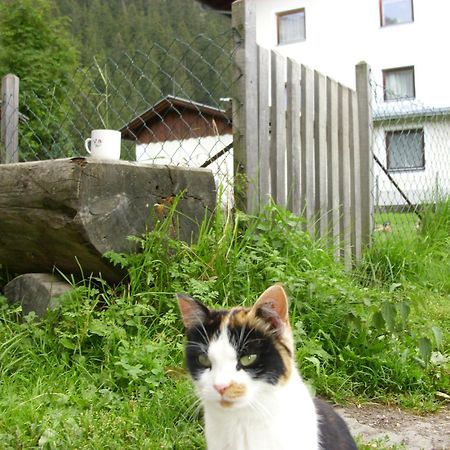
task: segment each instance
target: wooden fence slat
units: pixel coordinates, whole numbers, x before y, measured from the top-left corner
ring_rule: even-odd
[[[275,200],[278,205],[285,207],[287,206],[286,166],[286,92],[285,88],[286,72],[285,57],[272,50],[271,57],[271,61],[272,65],[271,70],[272,74],[271,81],[272,108],[271,109],[271,151],[275,164]]]
[[[301,215],[301,201],[300,196],[301,178],[301,152],[300,129],[300,81],[301,69],[299,63],[288,57],[287,64],[287,158],[287,171],[288,207],[295,215]]]
[[[303,65],[301,67],[301,133],[302,162],[301,173],[302,209],[306,218],[307,228],[311,235],[315,235],[315,216],[314,218],[315,200],[314,157],[314,75],[312,70]]]
[[[19,79],[16,75],[8,74],[3,77],[1,83],[1,119],[0,142],[0,164],[9,163],[14,163],[19,161],[18,135],[19,125]]]
[[[258,188],[257,190],[259,157],[258,150],[258,117],[256,113],[258,106],[257,93],[257,55],[256,32],[256,15],[255,0],[238,0],[233,3],[232,10],[232,26],[236,43],[234,67],[233,98],[241,101],[233,101],[233,147],[235,178],[235,201],[238,207],[252,213],[256,211],[259,207]]]
[[[263,209],[271,197],[277,204],[305,218],[306,228],[312,236],[329,237],[337,259],[343,258],[346,268],[351,268],[353,262],[361,259],[363,245],[370,242],[372,203],[371,193],[372,175],[370,169],[372,165],[370,122],[371,118],[368,66],[362,63],[357,66],[357,92],[352,90],[327,77],[273,51],[248,44],[249,36],[255,37],[254,0],[237,0],[233,5],[233,16],[238,13],[239,19],[233,19],[233,27],[242,33],[245,24],[245,33],[241,34],[235,59],[238,70],[235,74],[238,81],[233,109],[235,160],[238,170],[243,168],[247,178],[246,210],[252,212]]]
[[[362,240],[363,246],[369,246],[371,242],[371,235],[373,228],[373,198],[372,194],[373,182],[373,163],[372,140],[372,117],[371,100],[370,77],[370,70],[367,63],[362,62],[356,65],[356,88],[358,103],[359,145],[360,143],[360,162],[361,202]]]
[[[339,167],[339,144],[338,131],[339,127],[338,114],[338,84],[333,80],[327,77],[327,140],[328,144],[327,153],[327,172],[329,176],[328,185],[329,211],[329,216],[330,228],[335,257],[337,260],[340,256],[340,206],[339,183],[340,176]]]
[[[362,256],[362,232],[361,209],[361,172],[360,157],[359,134],[358,111],[357,95],[355,91],[350,91],[349,105],[350,111],[350,148],[351,180],[350,184],[351,188],[351,212],[352,216],[351,220],[352,234],[352,255],[355,262],[361,261]]]
[[[322,237],[326,236],[328,229],[328,210],[327,179],[328,175],[327,170],[327,137],[326,133],[327,107],[327,85],[325,76],[315,70],[315,124],[314,131],[315,153],[315,194],[316,201],[315,208],[317,212],[316,216],[318,233]]]
[[[351,203],[350,180],[351,175],[350,168],[349,127],[350,129],[349,116],[349,89],[339,84],[339,151],[340,181],[341,215],[341,234],[342,252],[344,260],[344,264],[347,269],[351,268],[352,263],[351,258]]]
[[[272,175],[270,165],[270,118],[269,95],[270,51],[258,46],[258,126],[259,148],[259,173],[260,205],[259,209],[262,210],[267,203],[269,202],[273,195],[273,185],[271,179]]]

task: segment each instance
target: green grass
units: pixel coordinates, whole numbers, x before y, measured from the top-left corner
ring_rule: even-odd
[[[171,217],[146,236],[134,238],[143,250],[140,254],[109,254],[110,259],[128,269],[130,282],[113,288],[100,280],[90,280],[76,285],[59,310],[50,312],[42,322],[29,317],[19,321],[20,311],[0,303],[0,448],[11,449],[21,448],[200,449],[204,446],[201,431],[201,414],[189,381],[183,369],[183,334],[175,300],[175,292],[186,292],[213,306],[227,306],[252,303],[266,287],[275,282],[283,282],[291,297],[291,318],[297,345],[297,358],[304,376],[318,393],[338,402],[374,400],[400,404],[425,411],[439,408],[439,392],[448,393],[449,324],[447,239],[441,232],[414,234],[414,238],[378,239],[358,270],[350,275],[334,260],[331,254],[302,231],[304,223],[281,209],[271,206],[257,218],[238,213],[233,217],[225,217],[219,212],[202,227],[198,241],[190,246],[170,238]]]
[[[411,213],[385,213],[386,216],[376,215],[377,221],[390,219],[392,224],[392,233],[375,233],[374,240],[372,247],[365,255],[365,259],[358,273],[363,283],[373,286],[379,286],[384,289],[397,290],[396,295],[402,295],[410,301],[410,306],[416,309],[415,322],[424,324],[424,327],[439,326],[443,332],[442,338],[447,349],[450,344],[450,313],[449,297],[450,293],[450,201],[442,201],[434,205],[426,208],[421,211],[422,218],[420,228],[416,226],[415,220],[416,216]]]
[[[357,442],[359,450],[375,450],[373,449],[380,450],[406,450],[405,446],[401,444],[393,444],[389,443],[388,439],[376,439],[366,443],[362,436],[357,436],[356,442]]]
[[[419,219],[418,215],[413,212],[396,212],[388,211],[374,214],[374,220],[375,230],[381,230],[384,223],[388,222],[391,228],[390,232],[394,237],[402,235],[412,235],[416,234]],[[375,232],[374,236],[375,238],[382,237],[384,233],[382,232]]]

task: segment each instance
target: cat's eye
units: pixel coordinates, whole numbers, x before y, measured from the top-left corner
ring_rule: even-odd
[[[244,367],[246,367],[252,365],[257,359],[257,355],[255,354],[248,354],[250,355],[245,355],[241,356],[240,360],[240,364]]]
[[[206,368],[210,368],[211,367],[211,363],[207,355],[203,354],[200,354],[198,357],[198,361],[200,365]]]

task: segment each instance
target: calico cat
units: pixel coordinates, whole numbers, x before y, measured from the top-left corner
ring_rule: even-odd
[[[208,450],[354,450],[358,449],[345,423],[327,403],[311,397],[295,366],[293,337],[288,320],[288,301],[284,289],[279,285],[274,285],[266,290],[251,308],[237,307],[230,310],[213,310],[187,295],[178,295],[178,301],[187,336],[186,353],[186,364],[204,409],[205,433]]]

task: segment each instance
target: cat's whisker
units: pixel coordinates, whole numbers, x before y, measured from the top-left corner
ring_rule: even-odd
[[[210,339],[207,332],[203,322],[201,324],[201,329],[199,329],[203,338],[204,338],[204,342],[207,346],[209,344],[210,340]]]
[[[251,335],[251,331],[250,329],[246,335],[244,342],[241,344],[241,348],[245,348],[251,344],[255,344],[258,345],[261,341],[262,340],[258,338],[254,338],[250,339]]]
[[[194,341],[187,341],[186,345],[193,348],[197,348],[201,350],[202,352],[206,353],[208,348],[208,346],[207,344]]]
[[[250,330],[247,330],[246,324],[244,324],[241,331],[239,341],[240,341],[239,343],[241,347],[241,348],[245,348],[246,344],[247,345],[250,335]]]
[[[205,344],[208,345],[210,340],[208,334],[204,325],[204,315],[200,314],[198,311],[194,310],[192,314],[195,319],[194,323],[195,323],[196,327],[204,341]]]
[[[266,406],[264,406],[261,402],[256,399],[252,399],[250,403],[249,403],[252,408],[257,412],[258,412],[262,413],[265,417],[271,419],[273,418],[273,414],[268,410]]]
[[[188,408],[184,411],[183,416],[188,420],[193,417],[195,417],[199,415],[201,408],[201,399],[199,398],[194,397],[191,399],[191,403]]]

